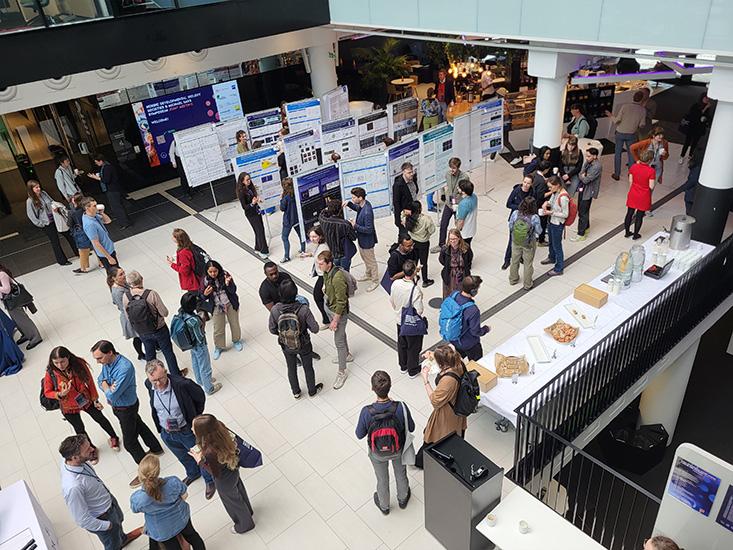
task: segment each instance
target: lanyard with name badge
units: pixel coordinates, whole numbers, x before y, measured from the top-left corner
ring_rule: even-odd
[[[181,430],[176,419],[171,417],[171,405],[173,394],[173,390],[174,389],[170,388],[169,398],[167,407],[161,398],[159,392],[155,391],[156,396],[160,402],[161,405],[169,416],[166,420],[166,431],[171,432],[176,432]]]

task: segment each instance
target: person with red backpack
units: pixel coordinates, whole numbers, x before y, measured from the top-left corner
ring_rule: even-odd
[[[408,407],[404,402],[392,401],[389,396],[391,385],[391,379],[388,373],[378,370],[371,376],[371,387],[377,397],[376,402],[361,409],[355,433],[358,439],[367,438],[369,457],[374,469],[377,481],[377,490],[373,496],[375,505],[386,516],[390,512],[389,462],[392,463],[396,483],[399,509],[405,509],[411,496],[406,466],[415,464],[415,454],[412,442],[415,424]]]
[[[570,238],[572,242],[584,241],[587,238],[586,233],[590,226],[589,215],[592,200],[598,197],[599,193],[602,173],[602,167],[599,157],[599,152],[597,148],[589,147],[585,153],[585,161],[579,174],[580,183],[577,188],[580,200],[578,211],[579,218],[577,236]]]
[[[563,275],[564,265],[564,256],[562,243],[566,222],[571,216],[570,208],[571,200],[565,188],[563,181],[558,176],[552,176],[547,182],[552,195],[544,203],[541,210],[541,215],[545,216],[549,216],[548,231],[549,239],[549,253],[548,258],[539,262],[543,265],[554,264],[554,269],[547,273],[549,277]]]
[[[519,265],[521,260],[524,266],[523,285],[525,290],[530,290],[533,285],[533,263],[537,247],[537,240],[542,230],[535,199],[531,196],[527,196],[522,200],[517,210],[513,211],[508,222],[511,238],[511,256],[509,276],[509,285],[515,285],[519,283]]]

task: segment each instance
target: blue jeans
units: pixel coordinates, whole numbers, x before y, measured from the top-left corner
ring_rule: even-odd
[[[105,550],[119,550],[126,540],[126,535],[122,527],[122,523],[124,519],[123,513],[113,495],[112,500],[112,504],[109,510],[103,518],[111,523],[111,528],[106,531],[93,531],[94,534],[98,536],[103,545]]]
[[[213,386],[211,379],[212,377],[212,370],[208,347],[205,343],[194,346],[191,350],[192,368],[196,382],[202,387],[207,394],[211,393]]]
[[[334,265],[342,268],[346,271],[350,271],[351,262],[351,258],[345,257],[347,256],[343,256],[339,258],[334,258]]]
[[[168,371],[179,376],[180,372],[176,357],[173,350],[169,329],[167,325],[162,325],[164,326],[152,333],[140,337],[144,347],[146,362],[156,358],[156,348],[159,348],[164,356]]]
[[[214,482],[211,474],[202,467],[199,467],[195,460],[187,452],[196,445],[196,438],[189,426],[183,430],[178,432],[168,432],[162,429],[161,438],[165,444],[184,467],[186,472],[186,476],[192,479],[196,479],[202,475],[207,484]]]
[[[628,162],[626,166],[630,167],[634,163],[630,149],[631,145],[637,141],[636,135],[633,133],[624,133],[616,132],[615,137],[614,169],[614,175],[620,175],[622,150],[624,144],[626,145]]]
[[[434,193],[435,192],[431,192],[426,195],[426,197],[427,207],[429,211],[436,209],[436,205],[433,197]]]
[[[547,231],[549,238],[549,259],[555,263],[554,267],[554,271],[558,273],[562,273],[564,269],[564,254],[562,246],[562,240],[565,226],[548,223]]]
[[[303,252],[305,251],[305,243],[300,240],[300,235],[297,229],[300,224],[289,225],[283,222],[282,232],[281,236],[284,247],[284,258],[290,258],[290,248],[289,235],[292,229],[296,229],[296,235],[300,244],[300,251]]]

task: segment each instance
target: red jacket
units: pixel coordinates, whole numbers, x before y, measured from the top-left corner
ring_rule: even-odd
[[[182,290],[189,291],[198,291],[200,288],[200,281],[198,277],[194,272],[194,259],[193,254],[190,249],[183,248],[177,251],[176,262],[172,263],[170,267],[178,272],[180,286]]]
[[[48,370],[46,371],[43,383],[44,395],[50,399],[59,399],[60,408],[62,413],[69,414],[77,413],[82,410],[79,406],[77,399],[77,395],[82,395],[86,398],[87,404],[83,407],[85,409],[98,399],[98,395],[91,372],[85,362],[84,366],[87,376],[85,381],[80,378],[69,369],[67,369],[66,374],[57,368],[52,368],[56,379],[55,385]],[[64,382],[71,385],[71,389],[66,396],[59,398],[56,394],[60,391],[62,382]]]

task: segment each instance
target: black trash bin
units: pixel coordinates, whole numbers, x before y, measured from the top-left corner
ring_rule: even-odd
[[[620,428],[607,430],[606,435],[600,443],[607,462],[610,466],[637,474],[643,474],[662,461],[669,437],[667,432],[662,424],[641,425],[638,429]]]

